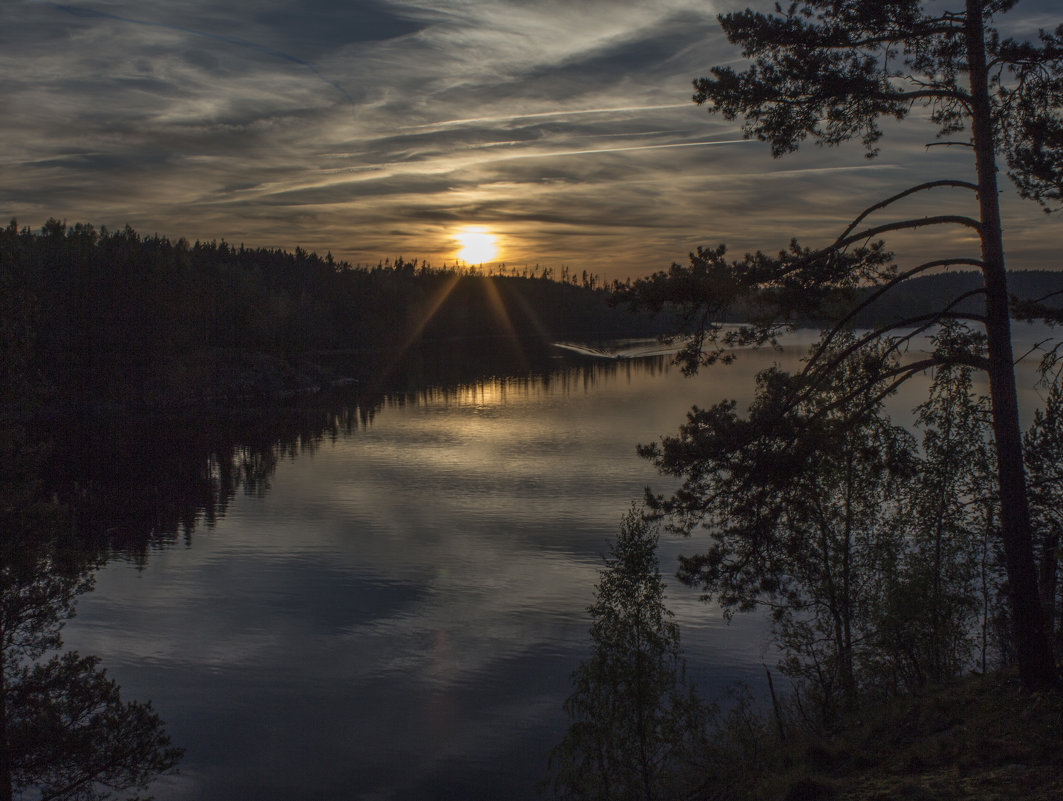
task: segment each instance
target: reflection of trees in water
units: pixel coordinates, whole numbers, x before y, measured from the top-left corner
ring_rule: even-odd
[[[182,749],[173,748],[160,719],[148,704],[121,701],[119,686],[106,676],[95,657],[61,651],[61,625],[72,615],[75,598],[92,587],[91,570],[96,566],[71,535],[64,508],[48,495],[37,478],[43,450],[30,445],[17,426],[0,427],[0,587],[0,801],[21,797],[86,801],[109,798],[114,792],[145,787],[156,775],[175,767]]]
[[[54,432],[52,479],[60,499],[69,504],[80,543],[104,556],[118,551],[144,560],[149,546],[169,545],[182,539],[187,545],[194,530],[202,524],[212,528],[238,493],[261,496],[266,493],[279,460],[315,449],[322,438],[335,436],[358,425],[347,410],[272,410],[211,419],[153,419],[97,420],[90,424],[73,424]]]
[[[36,437],[49,445],[36,447],[18,431],[0,426],[0,521],[3,525],[0,562],[0,801],[26,793],[29,797],[103,799],[114,789],[136,788],[177,764],[181,751],[172,747],[160,720],[148,704],[122,702],[117,685],[107,677],[94,657],[60,652],[59,632],[78,594],[91,588],[91,572],[113,554],[146,561],[150,549],[189,540],[197,527],[215,525],[238,494],[265,495],[278,463],[369,427],[381,409],[482,395],[486,387],[517,398],[534,391],[580,393],[620,376],[665,369],[664,361],[628,362],[558,359],[548,352],[517,376],[490,358],[463,357],[448,363],[422,352],[413,371],[396,370],[388,383],[360,382],[361,394],[312,398],[297,406],[233,410],[199,417],[121,416],[40,425]]]
[[[265,496],[278,463],[370,426],[383,409],[475,398],[487,392],[518,397],[535,392],[587,393],[604,382],[667,370],[666,357],[633,360],[587,359],[561,355],[555,350],[543,349],[527,358],[530,368],[518,374],[503,370],[503,358],[489,349],[479,353],[461,351],[448,361],[442,354],[418,352],[410,370],[407,361],[392,370],[389,384],[360,378],[359,392],[310,397],[298,404],[218,411],[200,416],[117,416],[50,426],[40,434],[54,442],[49,460],[52,490],[69,506],[79,541],[102,558],[118,553],[137,560],[146,560],[150,548],[190,542],[196,528],[215,526],[238,494]]]
[[[20,420],[43,394],[41,384],[29,364],[33,306],[11,291],[6,270],[0,270],[0,801],[25,797],[71,801],[98,801],[128,789],[145,787],[157,774],[175,767],[182,750],[172,747],[161,721],[148,704],[121,701],[119,686],[106,676],[95,657],[59,651],[61,625],[72,615],[75,596],[91,588],[95,559],[76,537],[65,509],[41,478],[48,447],[32,444]]]
[[[586,359],[558,361],[551,365],[551,369],[517,375],[487,374],[464,381],[428,384],[397,393],[390,393],[379,400],[377,408],[412,406],[454,402],[473,401],[478,397],[522,397],[538,392],[557,392],[563,395],[587,393],[608,382],[621,378],[629,379],[637,375],[658,375],[667,371],[671,361],[666,357],[656,356],[648,358],[620,360],[610,359]]]

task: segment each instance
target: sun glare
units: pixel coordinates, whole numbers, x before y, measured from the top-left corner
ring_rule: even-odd
[[[459,247],[456,258],[468,265],[478,265],[493,261],[497,257],[498,251],[496,236],[479,228],[467,228],[461,230],[454,235]]]

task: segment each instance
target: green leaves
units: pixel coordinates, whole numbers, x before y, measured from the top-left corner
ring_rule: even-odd
[[[1039,44],[1009,40],[992,43],[990,51],[998,76],[995,115],[1010,175],[1023,197],[1037,201],[1048,211],[1063,202],[1063,24],[1051,32],[1040,31]]]
[[[741,74],[729,67],[713,68],[710,78],[696,79],[694,100],[729,119],[744,118],[746,135],[770,143],[774,157],[796,150],[805,139],[830,146],[859,137],[872,157],[882,133],[877,120],[884,116],[902,119],[910,112],[913,98],[950,105],[963,97],[954,86],[937,85],[938,70],[920,67],[920,52],[926,49],[922,36],[951,37],[963,29],[943,18],[929,18],[921,15],[918,2],[895,2],[818,2],[791,5],[784,13],[767,15],[747,10],[719,18],[729,40],[739,45],[752,64]],[[905,87],[901,81],[914,69],[925,74]]]
[[[882,135],[879,118],[904,119],[917,105],[926,108],[941,137],[965,130],[972,112],[969,93],[961,83],[967,67],[964,13],[926,11],[920,2],[824,2],[793,4],[773,15],[746,10],[719,18],[727,36],[751,62],[742,72],[726,66],[712,69],[709,77],[694,80],[694,100],[730,120],[743,118],[745,135],[769,143],[775,157],[794,151],[806,140],[831,146],[859,138],[871,158]],[[998,151],[1004,155],[1020,194],[1049,208],[1063,201],[1063,25],[1050,32],[1041,31],[1038,43],[1009,39],[1001,41],[993,29],[987,30],[991,103]],[[1011,9],[1015,2],[983,2],[986,21]]]
[[[656,553],[657,533],[634,505],[625,516],[597,585],[595,603],[590,607],[592,654],[573,674],[574,691],[564,705],[571,722],[566,735],[550,756],[554,791],[560,799],[638,800],[683,798],[703,779],[691,768],[705,747],[707,707],[700,702],[687,683],[679,642],[679,631],[664,603],[664,590]]]

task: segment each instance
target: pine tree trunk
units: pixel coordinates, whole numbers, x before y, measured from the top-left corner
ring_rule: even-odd
[[[978,180],[981,227],[980,231],[986,304],[986,326],[993,425],[996,448],[1004,549],[1017,658],[1022,684],[1027,690],[1048,686],[1056,682],[1055,667],[1037,585],[1018,413],[1003,244],[996,176],[995,151],[987,77],[982,4],[979,0],[966,0],[966,33],[970,75],[972,130]]]

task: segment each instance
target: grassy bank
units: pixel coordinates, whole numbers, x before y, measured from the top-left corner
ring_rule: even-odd
[[[923,695],[895,699],[880,707],[865,709],[829,736],[792,736],[787,744],[777,745],[765,754],[765,771],[755,780],[749,796],[758,799],[865,801],[1001,801],[1008,799],[1055,801],[1063,797],[1063,691],[1024,694],[1011,676],[971,677]]]

